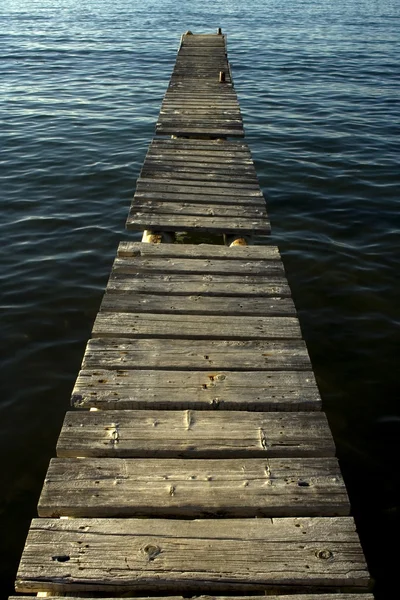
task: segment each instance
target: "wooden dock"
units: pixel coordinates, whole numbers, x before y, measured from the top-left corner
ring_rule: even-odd
[[[273,246],[242,246],[244,235],[270,231],[265,206],[248,145],[225,138],[244,134],[226,51],[226,37],[220,33],[212,35],[184,35],[156,129],[177,139],[153,139],[142,169],[128,219],[128,228],[155,232],[206,231],[241,238],[241,245],[233,245],[121,242],[72,395],[73,410],[66,415],[57,446],[57,457],[51,461],[38,505],[38,517],[32,521],[16,580],[16,592],[101,598],[162,596],[174,600],[181,594],[207,600],[261,600],[266,593],[274,600],[371,600],[370,578],[354,523],[331,436],[278,249]]]

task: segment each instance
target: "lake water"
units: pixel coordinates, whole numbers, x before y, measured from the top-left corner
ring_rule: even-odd
[[[1,129],[0,162],[2,191],[0,209],[1,253],[1,345],[0,448],[2,462],[0,586],[2,598],[11,593],[17,564],[59,430],[119,241],[140,238],[124,231],[125,217],[175,59],[181,33],[189,29],[198,33],[215,31],[219,26],[228,33],[229,55],[246,129],[273,226],[272,242],[279,244],[336,444],[365,553],[374,579],[376,599],[395,598],[398,554],[388,549],[397,543],[395,528],[399,522],[399,458],[400,414],[398,398],[399,254],[400,6],[397,0],[319,0],[190,1],[54,0],[2,0],[0,8]]]

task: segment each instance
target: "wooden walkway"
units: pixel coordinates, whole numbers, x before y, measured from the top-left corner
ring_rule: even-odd
[[[237,233],[246,234],[271,232],[267,218],[265,204],[249,149],[245,143],[222,140],[174,139],[157,139],[151,143],[139,178],[130,213],[127,222],[127,228],[135,230],[192,231],[218,233]]]
[[[226,48],[226,36],[222,33],[218,35],[183,35],[176,62],[166,94],[164,98],[156,128],[156,132],[161,135],[188,136],[219,138],[228,136],[233,137],[243,137],[244,133],[239,104],[233,86],[230,66],[227,59]]]
[[[68,412],[58,441],[56,458],[51,461],[38,506],[39,518],[33,519],[17,576],[16,590],[23,593],[72,594],[87,597],[163,597],[174,600],[181,594],[199,596],[201,600],[259,600],[269,593],[271,600],[373,600],[368,592],[370,579],[354,523],[334,446],[278,250],[275,246],[239,246],[121,243],[72,396],[74,411]],[[147,155],[128,222],[138,228],[174,231],[193,227],[198,210],[201,230],[227,232],[237,227],[236,234],[269,228],[249,151],[243,143],[196,139],[154,140]],[[214,50],[225,52],[225,36],[184,36],[168,94],[184,85],[183,57],[189,57],[201,81],[202,57],[207,55],[205,74],[222,65]],[[207,215],[207,208],[232,212]]]

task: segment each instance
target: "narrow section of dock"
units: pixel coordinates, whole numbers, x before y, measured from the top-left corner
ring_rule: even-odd
[[[176,62],[167,91],[164,98],[156,127],[156,133],[163,135],[216,138],[227,137],[243,137],[244,133],[239,104],[234,90],[230,67],[226,51],[226,36],[222,33],[215,35],[194,35],[189,33],[183,35]]]
[[[175,600],[179,594],[199,596],[202,600],[231,600],[238,598],[260,600],[267,593],[274,600],[372,600],[370,581],[331,436],[278,249],[273,246],[232,246],[121,242],[115,262],[72,395],[75,411],[68,412],[58,441],[56,458],[51,461],[38,506],[39,517],[32,521],[15,586],[18,592],[113,597],[163,596]],[[157,128],[158,132],[197,138],[153,140],[139,179],[128,221],[128,228],[172,232],[180,230],[244,235],[270,231],[267,215],[248,147],[241,142],[202,138],[234,135],[232,121],[210,117],[212,101],[221,113],[233,93],[223,34],[210,35],[184,35]],[[170,116],[171,97],[177,103],[179,119]],[[202,113],[197,112],[201,98],[207,100]]]

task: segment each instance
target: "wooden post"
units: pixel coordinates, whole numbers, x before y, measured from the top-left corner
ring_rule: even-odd
[[[220,71],[219,74],[219,82],[222,83],[226,81],[226,76],[224,71]]]

